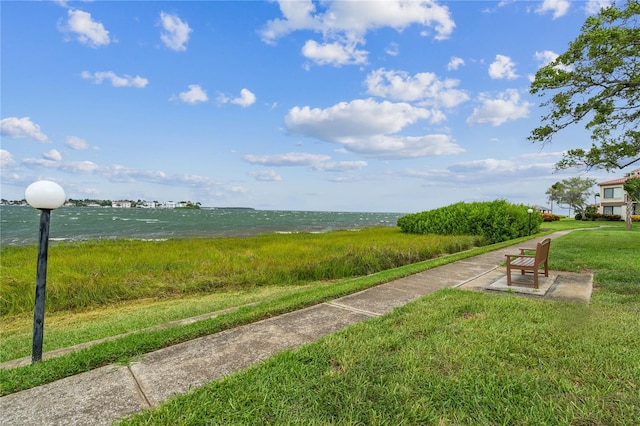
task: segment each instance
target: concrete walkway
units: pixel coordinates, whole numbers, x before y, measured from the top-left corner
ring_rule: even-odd
[[[111,365],[0,398],[0,425],[107,425],[116,420],[159,404],[176,393],[185,393],[192,389],[254,364],[282,351],[295,348],[342,329],[351,324],[381,315],[436,290],[448,287],[459,287],[471,290],[521,293],[530,297],[540,297],[588,302],[591,294],[591,275],[551,273],[549,278],[542,281],[538,291],[525,287],[501,288],[499,282],[506,270],[498,266],[505,261],[505,254],[518,251],[512,246],[442,266],[319,305],[200,338],[147,354],[128,365]],[[538,238],[525,243],[527,247],[535,244],[543,238]],[[568,232],[563,231],[548,236],[553,239]]]

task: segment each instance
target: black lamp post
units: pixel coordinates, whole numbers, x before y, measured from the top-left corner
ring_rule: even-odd
[[[527,211],[529,217],[528,228],[529,233],[528,231],[529,237],[531,234],[531,225],[533,209],[529,208]]]
[[[46,284],[49,232],[50,216],[51,210],[60,207],[64,202],[66,197],[64,191],[61,186],[54,182],[48,181],[37,181],[27,187],[25,194],[25,198],[30,205],[35,208],[41,210],[39,233],[39,243],[37,265],[36,284],[34,314],[33,341],[32,352],[32,364],[41,361],[42,357],[42,350],[44,322]]]

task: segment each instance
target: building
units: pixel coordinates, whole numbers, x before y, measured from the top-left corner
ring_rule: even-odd
[[[132,206],[132,201],[124,200],[120,200],[118,201],[113,201],[112,203],[112,207],[115,208],[131,208]]]
[[[620,215],[622,220],[626,220],[626,208],[627,202],[630,196],[624,190],[624,183],[631,178],[640,178],[640,168],[627,173],[624,177],[599,183],[600,191],[600,203],[598,209],[598,213],[608,215]],[[637,202],[633,202],[632,215],[640,214],[640,207]]]

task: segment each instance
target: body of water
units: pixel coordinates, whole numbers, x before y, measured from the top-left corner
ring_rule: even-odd
[[[62,207],[51,212],[50,237],[52,241],[129,238],[138,239],[158,239],[255,235],[265,233],[322,232],[380,226],[396,226],[397,220],[404,213],[372,213],[293,211],[275,211],[244,209],[128,209],[73,207]],[[40,211],[27,206],[0,206],[0,245],[16,245],[37,244],[38,240]]]

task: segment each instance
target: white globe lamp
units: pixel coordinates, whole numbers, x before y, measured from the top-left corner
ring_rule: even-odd
[[[52,210],[61,206],[64,202],[66,198],[65,192],[61,186],[53,181],[42,180],[33,183],[27,187],[25,194],[25,198],[29,205],[40,210]]]
[[[50,181],[43,180],[32,183],[25,191],[25,200],[33,207],[41,210],[40,223],[35,296],[33,338],[32,355],[32,364],[41,361],[42,357],[45,306],[46,284],[48,249],[50,216],[51,210],[58,208],[64,203],[66,195],[62,187],[56,183]]]

